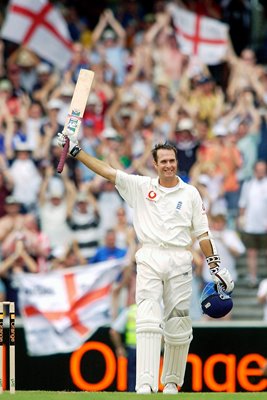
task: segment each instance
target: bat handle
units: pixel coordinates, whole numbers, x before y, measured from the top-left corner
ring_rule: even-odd
[[[60,158],[57,168],[57,172],[60,173],[63,171],[64,166],[67,156],[69,149],[69,139],[70,138],[66,137],[66,142],[63,148]]]

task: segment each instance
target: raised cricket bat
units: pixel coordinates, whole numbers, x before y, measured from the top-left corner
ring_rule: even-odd
[[[78,136],[79,129],[81,124],[88,98],[91,88],[94,77],[94,72],[90,70],[85,69],[81,69],[77,80],[73,95],[64,127],[63,133],[68,130],[73,132]],[[57,172],[61,173],[64,167],[65,161],[66,160],[69,148],[69,140],[68,137],[63,149],[61,155],[57,168]]]

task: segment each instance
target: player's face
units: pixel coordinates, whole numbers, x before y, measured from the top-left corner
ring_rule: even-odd
[[[175,154],[173,150],[161,149],[157,151],[158,158],[157,162],[154,162],[154,165],[157,171],[161,184],[165,182],[166,181],[175,181],[176,183],[177,164],[177,160],[175,156]]]

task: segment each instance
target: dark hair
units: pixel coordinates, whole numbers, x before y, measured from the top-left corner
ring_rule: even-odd
[[[158,160],[158,150],[162,150],[160,149],[166,150],[170,150],[174,151],[176,160],[178,160],[177,154],[177,150],[175,146],[167,142],[163,143],[156,144],[152,150],[152,153],[153,159],[156,163]]]

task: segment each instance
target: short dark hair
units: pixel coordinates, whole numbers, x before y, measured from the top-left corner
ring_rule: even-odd
[[[173,145],[171,143],[165,142],[166,143],[162,143],[156,144],[152,150],[152,153],[153,159],[156,163],[158,160],[158,151],[162,149],[165,150],[170,150],[174,151],[176,160],[178,160],[177,152],[177,148]]]

